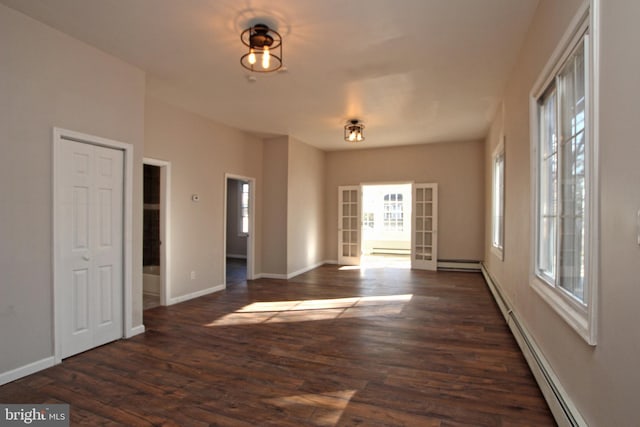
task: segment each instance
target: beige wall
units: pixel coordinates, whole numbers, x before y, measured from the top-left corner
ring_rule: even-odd
[[[394,148],[368,149],[331,152],[327,154],[325,198],[326,242],[326,257],[330,260],[337,260],[337,208],[338,186],[378,183],[393,183],[414,181],[418,183],[438,183],[439,187],[439,259],[478,260],[483,259],[484,222],[484,143],[480,141],[436,144],[427,144]]]
[[[262,240],[263,267],[261,271],[266,274],[273,275],[285,275],[287,270],[287,202],[288,156],[288,136],[264,140],[264,198]]]
[[[52,130],[55,126],[133,144],[135,160],[133,193],[133,283],[134,301],[133,327],[142,324],[142,169],[145,75],[140,70],[5,7],[0,4],[0,146],[2,150],[0,157],[0,265],[0,374],[53,355],[52,198]]]
[[[171,193],[170,256],[171,286],[169,298],[176,298],[206,290],[224,284],[224,190],[226,173],[256,178],[256,229],[261,230],[262,170],[263,145],[260,140],[245,133],[211,121],[148,96],[146,101],[145,122],[145,156],[171,162]],[[255,234],[255,271],[260,273],[262,266],[260,233]],[[199,194],[200,202],[192,202],[192,194]],[[195,279],[191,279],[191,271],[195,271]]]
[[[601,31],[600,127],[599,142],[600,172],[600,258],[598,321],[598,345],[590,347],[529,287],[530,237],[530,162],[528,93],[581,2],[577,0],[542,0],[518,62],[505,93],[504,129],[506,136],[506,202],[505,259],[502,263],[491,254],[487,238],[485,250],[488,269],[508,296],[579,411],[590,426],[625,426],[638,425],[640,421],[637,408],[640,373],[637,366],[640,353],[640,329],[637,325],[640,267],[640,248],[636,242],[636,213],[640,206],[640,169],[638,165],[640,150],[636,130],[640,109],[637,99],[640,62],[636,47],[640,32],[636,21],[640,13],[640,3],[623,0],[602,0]],[[497,133],[503,127],[500,115],[496,118],[486,145],[486,163],[488,168]],[[487,202],[491,199],[487,175]],[[487,210],[487,232],[490,217]]]
[[[288,189],[287,196],[288,200],[287,221],[287,274],[297,272],[324,262],[324,193],[325,153],[300,141],[290,137],[288,155]]]

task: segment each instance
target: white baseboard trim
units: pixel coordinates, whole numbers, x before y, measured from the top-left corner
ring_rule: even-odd
[[[338,264],[338,260],[325,260],[324,263],[325,264],[337,265]]]
[[[260,273],[255,276],[257,280],[263,278],[267,279],[272,279],[285,280],[288,278],[286,274],[265,273],[264,273]]]
[[[321,266],[325,264],[337,264],[337,261],[327,261],[325,260],[310,266],[301,269],[291,273],[285,274],[266,273],[262,273],[255,275],[256,279],[263,278],[269,279],[288,280],[294,277],[312,270]]]
[[[580,414],[570,397],[563,388],[561,383],[525,325],[520,318],[506,295],[502,291],[498,283],[494,280],[486,269],[483,263],[481,263],[481,270],[486,282],[512,333],[522,351],[529,366],[558,425],[562,427],[587,427],[587,424]]]
[[[52,356],[28,364],[4,373],[0,373],[0,385],[3,385],[45,369],[55,365],[55,358]]]
[[[239,254],[226,254],[227,259],[228,258],[239,259],[247,259],[247,255]]]
[[[212,287],[198,291],[188,294],[168,299],[168,305],[172,305],[176,304],[196,298],[226,289],[226,284],[222,284]]]
[[[287,279],[290,279],[294,277],[312,270],[324,265],[325,261],[322,261],[315,264],[298,270],[287,275]]]
[[[130,330],[126,332],[125,337],[126,338],[130,338],[137,335],[142,334],[145,332],[145,326],[141,324],[141,325],[136,326],[131,328]]]

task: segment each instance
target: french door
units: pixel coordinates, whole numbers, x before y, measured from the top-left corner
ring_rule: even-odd
[[[413,269],[437,270],[437,245],[438,241],[437,237],[438,209],[438,189],[437,184],[414,184],[413,189],[412,232],[412,246],[411,265]]]
[[[438,185],[434,183],[413,184],[411,222],[411,267],[414,269],[437,270],[438,238]],[[361,186],[339,186],[338,213],[338,262],[342,265],[359,265],[361,259],[362,213],[361,215],[362,195]]]
[[[359,265],[361,254],[361,214],[360,210],[361,204],[361,190],[360,186],[340,186],[339,189],[338,218],[339,222],[338,239],[339,246],[338,263],[342,265]]]

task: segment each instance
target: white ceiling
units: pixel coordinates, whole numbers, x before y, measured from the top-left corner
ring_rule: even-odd
[[[290,135],[327,151],[355,147],[343,141],[343,126],[347,119],[355,118],[364,120],[367,139],[356,147],[372,147],[479,139],[485,136],[539,0],[125,0],[0,0],[4,4],[114,55],[146,71],[148,91],[151,95],[228,125],[262,135]],[[251,83],[247,78],[250,73],[240,66],[239,58],[245,52],[240,40],[241,31],[259,21],[275,27],[283,36],[283,57],[287,72],[256,75],[257,81]]]

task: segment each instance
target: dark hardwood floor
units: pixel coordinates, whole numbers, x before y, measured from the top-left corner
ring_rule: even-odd
[[[226,258],[226,285],[233,285],[245,282],[247,278],[247,263],[246,259],[230,258]]]
[[[260,280],[234,285],[225,291],[169,307],[160,307],[145,311],[146,334],[120,341],[66,359],[62,364],[0,387],[0,403],[70,403],[73,425],[292,426],[539,426],[556,425],[518,348],[491,297],[479,273],[427,272],[396,269],[339,270],[338,266],[324,266],[288,281]]]

